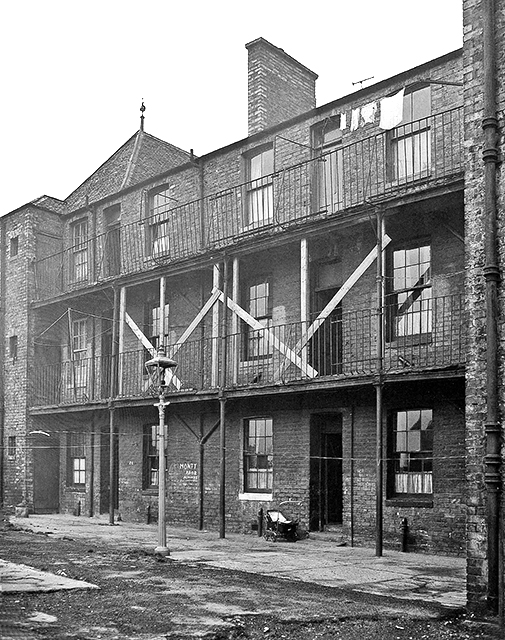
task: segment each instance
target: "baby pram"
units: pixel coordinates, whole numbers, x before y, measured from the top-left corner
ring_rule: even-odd
[[[280,540],[287,541],[296,542],[297,538],[297,521],[288,519],[284,513],[279,509],[275,510],[267,510],[266,515],[266,525],[264,534],[265,540],[271,540],[275,542]]]

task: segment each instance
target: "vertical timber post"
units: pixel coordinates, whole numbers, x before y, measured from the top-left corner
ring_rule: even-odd
[[[375,384],[376,394],[376,546],[376,556],[380,558],[383,554],[383,418],[383,349],[384,327],[384,298],[383,275],[383,250],[382,241],[384,233],[384,224],[382,212],[377,211],[377,323],[376,331],[377,335],[377,372]]]
[[[221,351],[219,401],[220,409],[220,498],[219,509],[220,531],[220,538],[225,538],[225,515],[226,506],[225,501],[226,479],[226,430],[225,415],[226,403],[225,390],[227,375],[227,346],[228,294],[228,261],[225,255],[223,262],[223,274],[222,278],[223,288],[223,303],[221,323]]]

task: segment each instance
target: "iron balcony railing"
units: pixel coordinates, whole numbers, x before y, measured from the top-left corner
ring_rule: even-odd
[[[376,339],[378,316],[377,308],[333,313],[308,340],[308,323],[294,323],[257,330],[244,325],[239,333],[227,335],[227,367],[226,384],[229,389],[250,388],[265,385],[282,385],[290,383],[372,376],[378,372],[379,364]],[[385,374],[417,372],[461,366],[465,364],[467,318],[462,294],[424,300],[399,314],[397,305],[388,305],[383,311],[386,338],[380,367]],[[112,363],[110,355],[69,360],[47,365],[39,363],[34,372],[31,400],[33,406],[79,404],[115,398],[137,398],[153,395],[144,364],[151,357],[145,349],[120,354]],[[219,338],[212,337],[168,346],[167,353],[179,363],[169,387],[172,393],[185,393],[217,389],[219,384],[220,359]]]
[[[462,172],[462,107],[450,110],[347,145],[343,145],[330,152],[275,172],[258,180],[230,187],[201,199],[170,208],[164,204],[150,211],[151,216],[112,229],[36,262],[36,297],[40,300],[118,277],[152,269],[160,264],[168,264],[235,243],[261,233],[277,233],[287,228],[330,216],[339,216],[345,210],[393,195],[401,190],[423,188],[435,181],[458,175]]]

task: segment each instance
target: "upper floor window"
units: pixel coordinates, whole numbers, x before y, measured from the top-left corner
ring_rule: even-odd
[[[247,189],[246,218],[245,223],[248,228],[254,228],[269,224],[273,221],[273,185],[274,155],[273,148],[270,146],[247,156]]]
[[[68,462],[67,471],[67,483],[71,486],[84,486],[86,479],[86,466],[85,443],[85,434],[82,432],[71,432],[68,434],[67,451],[67,458]]]
[[[12,459],[13,458],[15,458],[16,454],[16,436],[8,436],[8,449],[7,447],[8,453],[8,457]]]
[[[88,222],[85,218],[74,222],[71,226],[71,243],[70,274],[70,278],[72,282],[81,282],[86,280],[88,276]]]
[[[9,337],[9,355],[10,359],[14,362],[17,360],[18,354],[18,335],[14,335]]]
[[[9,251],[10,257],[14,257],[18,255],[19,247],[19,236],[15,236],[10,238],[10,242]]]
[[[431,140],[430,127],[431,105],[431,88],[429,85],[424,87],[405,92],[403,100],[403,115],[401,123],[390,133],[390,150],[389,167],[391,180],[400,182],[425,177],[429,175],[431,164]]]
[[[392,251],[388,272],[389,278],[389,294],[387,298],[388,305],[389,339],[395,339],[399,337],[427,334],[432,331],[432,300],[431,277],[431,248],[428,242],[403,246]]]
[[[159,190],[152,192],[150,196],[149,206],[150,216],[148,222],[149,226],[147,232],[147,254],[155,257],[168,254],[170,250],[170,235],[172,228],[169,211],[175,207],[177,203],[176,199],[172,196],[173,186],[165,186]]]
[[[244,425],[244,457],[243,461],[244,477],[244,492],[271,492],[273,485],[273,420],[269,417],[246,419]]]
[[[245,309],[250,315],[260,322],[260,324],[267,328],[271,327],[272,317],[272,306],[271,283],[269,277],[263,277],[248,284],[245,291]],[[273,351],[270,342],[266,339],[264,331],[257,329],[253,329],[250,325],[244,324],[244,359],[248,360],[267,356]]]
[[[87,320],[84,318],[72,321],[71,326],[70,346],[71,348],[69,368],[69,386],[75,389],[81,390],[87,388],[88,374],[88,369],[89,363],[87,357],[87,351],[88,347],[87,338]]]
[[[116,204],[104,209],[104,220],[106,228],[106,233],[105,237],[103,265],[106,277],[117,275],[121,272],[121,231],[120,224],[121,208],[120,204]]]
[[[397,410],[392,417],[392,437],[393,449],[392,488],[395,495],[433,494],[433,422],[431,409]]]
[[[148,302],[145,306],[144,315],[145,313],[144,332],[149,339],[152,345],[157,349],[160,343],[160,335],[162,330],[161,326],[160,307],[158,302]],[[169,334],[169,318],[170,308],[169,303],[165,304],[164,323],[163,332],[166,345]]]
[[[318,210],[332,212],[338,211],[343,207],[344,187],[343,155],[342,144],[342,132],[340,128],[340,116],[337,120],[327,119],[314,130],[314,146],[318,152],[318,159],[316,163],[317,177],[317,201]]]

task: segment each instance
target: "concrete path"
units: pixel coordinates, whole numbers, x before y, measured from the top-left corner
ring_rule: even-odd
[[[37,570],[23,564],[15,564],[0,559],[0,593],[27,592],[46,592],[71,589],[98,589],[98,586],[82,581],[71,579],[59,574],[54,574],[49,572]]]
[[[168,527],[167,542],[172,560],[258,574],[334,587],[345,588],[383,596],[419,601],[451,608],[463,608],[466,604],[465,581],[465,559],[459,558],[400,552],[385,550],[383,556],[378,559],[371,548],[341,546],[329,539],[310,538],[293,543],[271,542],[253,535],[228,534],[221,540],[217,533],[186,528]],[[32,515],[28,518],[13,518],[12,522],[24,528],[58,537],[81,539],[93,544],[107,545],[127,549],[138,548],[152,551],[157,545],[157,525],[120,522],[110,526],[107,519],[99,517],[90,518],[60,515]]]

